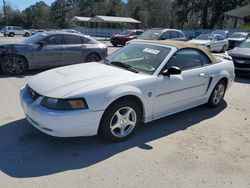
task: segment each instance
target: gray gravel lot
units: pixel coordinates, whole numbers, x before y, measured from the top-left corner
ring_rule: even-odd
[[[202,187],[225,187],[246,188],[250,186],[250,78],[236,78],[235,83],[226,95],[224,104],[218,108],[209,108],[202,106],[164,118],[142,126],[133,138],[123,143],[109,143],[96,136],[84,138],[56,138],[48,136],[36,130],[25,119],[19,102],[18,89],[25,84],[29,78],[42,71],[30,71],[24,76],[11,77],[5,76],[0,72],[0,187],[6,188],[11,187],[58,187],[62,188],[75,187],[147,187],[151,188],[156,187],[183,187],[187,188]],[[16,37],[9,40],[21,40]],[[7,39],[0,37],[0,42]],[[110,48],[114,51],[119,48]]]

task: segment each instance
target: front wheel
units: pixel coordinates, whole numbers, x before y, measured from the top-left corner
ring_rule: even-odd
[[[27,69],[28,68],[26,60],[23,57],[15,55],[10,55],[4,58],[2,63],[1,64],[2,68],[4,72],[5,73],[9,75],[18,75],[24,73]]]
[[[208,103],[209,106],[214,107],[219,106],[223,100],[225,94],[226,88],[226,82],[223,80],[222,80],[218,82],[215,87],[210,96]]]
[[[118,142],[126,140],[134,134],[138,125],[140,124],[142,116],[141,110],[139,106],[136,102],[129,100],[124,100],[115,103],[108,108],[105,112],[102,118],[100,125],[99,133],[105,138],[112,141]]]
[[[222,53],[226,52],[227,48],[227,46],[225,44],[222,48],[221,52],[224,52]]]
[[[29,33],[25,33],[24,36],[25,37],[29,37],[31,35]]]
[[[100,56],[96,53],[89,53],[91,54],[87,55],[85,62],[97,62],[101,61],[101,60]]]

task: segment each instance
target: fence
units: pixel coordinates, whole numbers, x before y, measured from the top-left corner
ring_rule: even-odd
[[[80,31],[80,32],[93,37],[98,37],[109,38],[114,34],[116,34],[126,29],[115,29],[97,28],[75,28],[75,30]],[[184,29],[183,31],[187,38],[190,38],[195,35],[203,33],[210,33],[215,30],[211,29]],[[229,34],[233,32],[237,32],[244,31],[246,32],[246,30],[238,29],[229,29]],[[225,30],[227,30],[226,28]],[[248,32],[250,32],[249,30]]]

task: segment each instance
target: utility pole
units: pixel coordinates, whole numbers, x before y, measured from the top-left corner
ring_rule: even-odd
[[[5,21],[5,25],[7,25],[7,19],[6,6],[5,0],[3,0],[3,5],[4,11]]]

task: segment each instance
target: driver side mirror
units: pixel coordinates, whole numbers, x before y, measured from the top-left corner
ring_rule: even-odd
[[[48,44],[44,41],[39,41],[38,43],[40,47],[46,46]]]
[[[182,72],[180,68],[175,66],[173,66],[163,71],[162,74],[163,76],[178,75],[182,73],[180,72]]]

